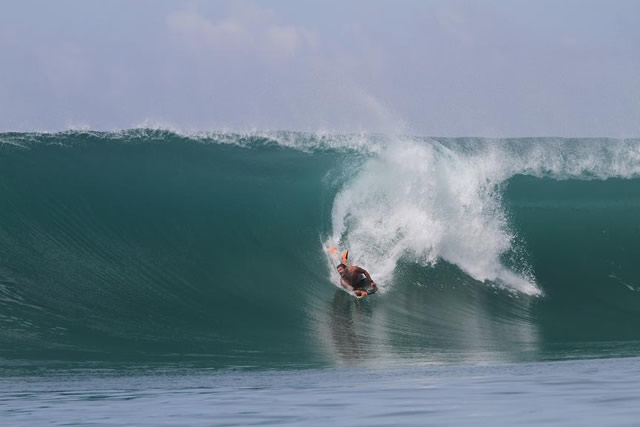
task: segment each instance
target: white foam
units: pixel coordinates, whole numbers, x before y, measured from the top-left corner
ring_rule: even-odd
[[[515,246],[515,237],[501,202],[501,184],[516,174],[549,176],[559,179],[625,177],[640,176],[640,143],[636,140],[592,140],[574,141],[557,139],[500,141],[482,140],[417,141],[409,138],[392,139],[362,166],[352,172],[352,177],[335,199],[332,212],[332,234],[326,242],[349,248],[355,263],[364,266],[382,283],[389,281],[399,259],[405,257],[426,266],[442,259],[452,262],[478,281],[491,281],[531,295],[541,294],[527,264],[509,269],[501,261],[501,257]]]

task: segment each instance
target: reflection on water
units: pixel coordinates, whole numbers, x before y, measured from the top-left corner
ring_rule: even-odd
[[[330,309],[331,315],[329,320],[331,336],[338,356],[341,360],[348,361],[359,361],[366,358],[367,348],[371,347],[370,336],[362,335],[362,329],[371,324],[372,312],[370,305],[365,301],[354,300],[352,296],[342,291],[337,290],[332,300]]]
[[[315,307],[317,345],[330,361],[337,364],[361,363],[374,364],[412,362],[437,363],[527,361],[541,357],[538,328],[533,310],[537,300],[471,280],[462,273],[455,275],[459,279],[452,283],[452,268],[447,265],[439,265],[434,268],[411,272],[413,277],[423,277],[413,283],[394,283],[385,292],[359,300],[340,290],[336,291],[326,306],[319,305]]]

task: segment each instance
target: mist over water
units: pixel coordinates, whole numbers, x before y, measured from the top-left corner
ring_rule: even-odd
[[[139,129],[120,132],[8,133],[0,135],[0,347],[6,370],[20,361],[57,361],[63,363],[106,361],[173,362],[220,367],[267,367],[334,366],[357,362],[376,367],[412,363],[497,362],[637,354],[640,334],[633,325],[640,310],[640,273],[636,261],[640,255],[640,140],[527,138],[493,140],[309,134],[288,132],[255,134],[214,133],[187,135],[167,131]],[[350,250],[350,261],[369,270],[381,287],[379,294],[358,302],[340,289],[328,245]]]

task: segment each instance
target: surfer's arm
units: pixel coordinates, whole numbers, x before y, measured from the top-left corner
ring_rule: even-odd
[[[354,291],[354,289],[348,282],[343,279],[342,278],[340,282],[343,287],[352,292]]]

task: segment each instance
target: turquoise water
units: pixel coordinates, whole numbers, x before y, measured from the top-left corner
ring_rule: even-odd
[[[411,424],[429,414],[448,424],[473,423],[472,411],[495,411],[494,393],[511,405],[506,420],[542,422],[536,410],[549,401],[542,391],[576,392],[577,400],[563,400],[585,423],[598,421],[584,408],[605,388],[620,394],[620,403],[595,405],[619,422],[627,424],[628,379],[637,379],[640,333],[640,140],[531,138],[494,140],[277,133],[183,135],[166,131],[140,129],[118,132],[0,133],[0,376],[5,386],[1,410],[19,422],[48,419],[63,423],[77,420],[71,410],[92,408],[105,424],[146,424],[126,411],[181,417],[192,411],[203,416],[190,421],[207,424],[224,405],[223,423],[328,421],[358,424],[359,407],[352,401],[340,405],[339,395],[374,391],[369,422],[384,424],[394,414]],[[382,288],[378,294],[359,302],[340,289],[327,247],[349,248],[351,261],[368,269]],[[413,413],[403,402],[435,399],[443,404]],[[597,383],[569,381],[584,370],[597,370]],[[229,394],[256,414],[243,418],[239,407],[219,396]],[[453,399],[456,393],[473,404],[460,413]],[[564,424],[567,416],[556,406],[549,421]],[[182,401],[182,408],[163,407],[163,402]],[[524,395],[505,393],[510,387],[524,389]],[[556,388],[554,378],[573,385]],[[251,389],[269,382],[264,393]],[[275,406],[268,402],[273,395],[281,398]],[[123,412],[109,414],[112,405]]]

